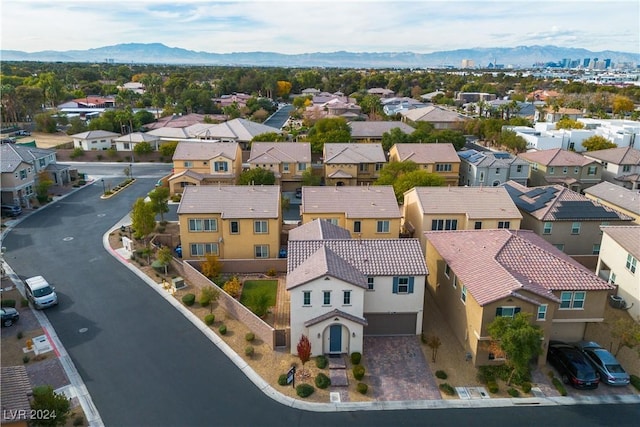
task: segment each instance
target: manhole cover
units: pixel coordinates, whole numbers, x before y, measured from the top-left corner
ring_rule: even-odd
[[[79,329],[79,333],[86,333],[88,330],[88,328],[84,327],[86,328],[81,328]]]
[[[103,217],[107,215],[103,213],[102,213],[101,214],[97,214],[98,217]]]
[[[61,240],[65,241],[70,241],[74,239],[73,237],[66,237]]]

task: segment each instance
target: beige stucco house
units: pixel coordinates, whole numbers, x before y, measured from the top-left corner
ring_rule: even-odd
[[[599,204],[606,206],[633,218],[635,223],[640,224],[640,189],[632,190],[606,181],[604,181],[594,186],[590,187],[583,192],[585,196]]]
[[[628,146],[587,152],[583,153],[583,157],[599,162],[602,166],[602,178],[605,180],[632,190],[636,190],[640,189],[640,150]]]
[[[428,143],[424,144],[414,143],[400,143],[391,147],[389,154],[389,162],[394,162],[411,161],[418,164],[422,170],[440,175],[444,178],[446,185],[457,186],[459,182],[460,167],[461,161],[452,143]]]
[[[386,157],[380,143],[325,143],[323,149],[324,177],[326,186],[342,186],[368,184],[373,183],[379,176],[379,172],[386,162]]]
[[[294,191],[301,186],[303,173],[311,169],[312,165],[311,148],[309,143],[301,142],[253,142],[247,163],[250,169],[259,168],[273,172],[276,179],[276,184],[281,186],[283,191]]]

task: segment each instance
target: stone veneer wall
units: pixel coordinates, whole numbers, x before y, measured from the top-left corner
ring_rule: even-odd
[[[271,350],[275,348],[275,329],[266,323],[238,301],[220,289],[218,304],[224,308],[228,314],[244,324],[258,337],[270,346]],[[208,278],[200,273],[192,264],[197,265],[199,261],[182,261],[183,277],[187,283],[200,289],[213,284]]]

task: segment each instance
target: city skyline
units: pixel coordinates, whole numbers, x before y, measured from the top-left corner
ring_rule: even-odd
[[[24,52],[83,50],[125,43],[162,43],[168,46],[213,53],[250,52],[274,52],[288,54],[346,51],[353,52],[403,52],[430,53],[444,50],[542,45],[637,53],[640,45],[640,3],[636,1],[605,2],[589,0],[542,1],[534,2],[517,0],[433,1],[379,1],[375,0],[325,1],[271,1],[139,0],[135,2],[62,0],[55,2],[40,0],[4,0],[1,6],[2,50],[19,50]]]

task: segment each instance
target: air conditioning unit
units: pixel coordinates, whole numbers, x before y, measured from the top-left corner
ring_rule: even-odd
[[[610,295],[609,303],[611,307],[615,308],[622,309],[626,308],[626,303],[624,299],[622,297],[614,295]]]

